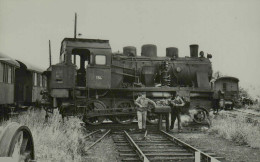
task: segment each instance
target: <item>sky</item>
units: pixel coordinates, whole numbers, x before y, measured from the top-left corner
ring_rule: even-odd
[[[63,38],[68,37],[73,37],[74,31],[74,13],[77,12],[78,16],[78,27],[77,31],[82,34],[81,38],[108,39],[113,51],[122,51],[123,46],[136,46],[139,55],[142,44],[153,44],[157,45],[157,52],[158,56],[166,56],[165,48],[171,46],[179,48],[179,56],[189,56],[189,44],[199,44],[199,50],[213,55],[212,62],[214,71],[219,71],[225,75],[233,76],[240,79],[240,86],[248,89],[253,96],[260,95],[260,74],[259,70],[260,54],[260,0],[150,0],[35,0],[0,0],[0,52],[13,58],[31,63],[45,69],[49,66],[48,53],[48,40],[51,40],[52,52],[52,62],[57,64],[59,56],[60,44]]]

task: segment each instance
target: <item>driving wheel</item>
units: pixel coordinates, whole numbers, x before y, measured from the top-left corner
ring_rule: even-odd
[[[207,111],[201,108],[197,108],[196,111],[196,112],[193,117],[194,122],[201,124],[201,123],[205,122],[208,117],[208,113],[206,112]]]
[[[121,108],[121,110],[116,110],[116,112],[120,112],[129,113],[129,115],[115,116],[115,119],[118,123],[123,124],[128,124],[132,123],[133,119],[134,121],[135,115],[131,114],[134,112],[134,105],[132,101],[120,101],[116,103],[116,108]]]
[[[106,105],[101,101],[97,100],[89,100],[91,101],[87,101],[86,104],[85,114],[83,119],[84,121],[85,122],[91,125],[98,125],[102,123],[104,121],[105,117],[101,116],[103,115],[101,114],[105,112],[103,110],[106,109]],[[87,114],[91,114],[92,113],[100,113],[100,116],[90,117],[86,117]],[[100,110],[101,110],[103,111],[97,112]]]

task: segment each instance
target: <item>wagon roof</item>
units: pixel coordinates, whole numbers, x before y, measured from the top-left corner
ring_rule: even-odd
[[[15,60],[10,57],[5,55],[0,52],[0,61],[5,62],[17,67],[20,67],[20,64]]]
[[[221,80],[227,79],[234,80],[238,82],[240,80],[238,78],[230,76],[222,76],[224,77],[220,77],[216,79],[216,81]]]
[[[24,65],[27,69],[28,71],[39,72],[37,73],[42,73],[44,70],[36,66],[26,62],[17,60],[19,63],[20,64]]]

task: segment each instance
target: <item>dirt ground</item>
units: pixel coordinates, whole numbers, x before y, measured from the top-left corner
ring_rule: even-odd
[[[236,162],[259,162],[260,160],[260,149],[255,149],[245,146],[240,146],[236,144],[235,143],[222,138],[216,137],[207,133],[174,133],[175,136],[192,145],[198,148],[205,148],[203,149],[209,150],[215,153],[219,156],[223,157],[227,160],[225,161]]]

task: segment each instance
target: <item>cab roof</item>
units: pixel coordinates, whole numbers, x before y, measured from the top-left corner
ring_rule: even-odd
[[[232,80],[239,82],[239,79],[235,77],[229,76],[222,76],[224,77],[220,77],[216,79],[216,81],[223,80],[227,79]]]
[[[61,47],[60,54],[64,53],[65,49],[86,49],[93,53],[111,53],[111,47],[109,43],[109,40],[94,39],[90,39],[74,38],[64,38],[61,44]]]

